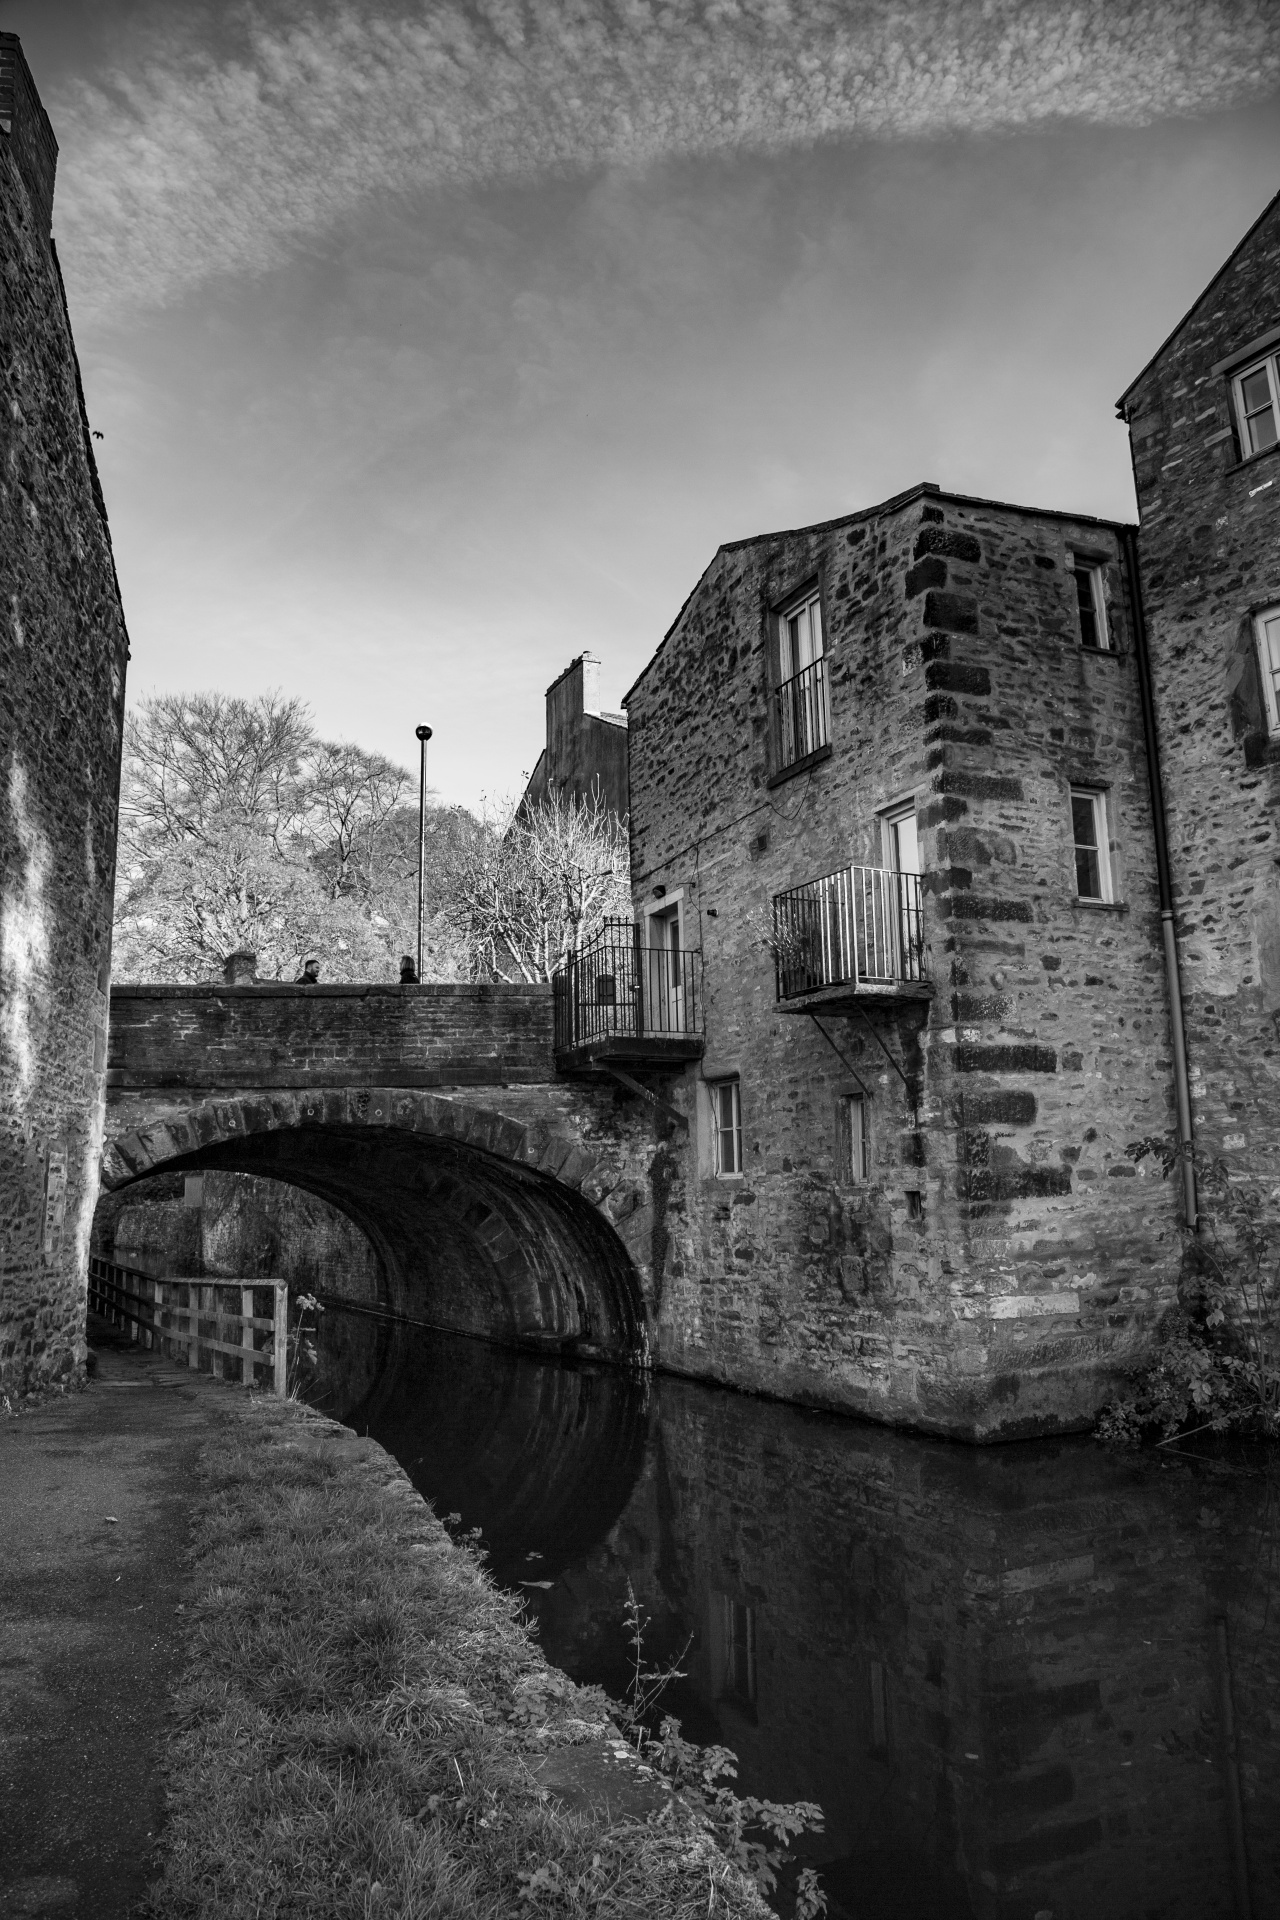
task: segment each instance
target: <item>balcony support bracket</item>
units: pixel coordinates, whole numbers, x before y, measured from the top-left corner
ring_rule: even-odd
[[[689,1120],[687,1115],[655,1094],[626,1072],[613,1064],[593,1056],[591,1064],[612,1077],[630,1091],[636,1093],[670,1119],[688,1130]]]
[[[918,1127],[919,1123],[918,1106],[919,1096],[917,1088],[910,1079],[870,1020],[864,1008],[859,1002],[854,1001],[854,1009],[859,1015],[889,1063],[902,1081],[908,1096],[914,1125]]]
[[[807,1009],[809,1017],[823,1038],[840,1059],[861,1088],[865,1097],[870,1099],[874,1096],[854,1066],[815,1013]]]

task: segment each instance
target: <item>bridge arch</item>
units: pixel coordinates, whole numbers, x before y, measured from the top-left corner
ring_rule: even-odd
[[[302,1187],[335,1205],[363,1230],[383,1258],[392,1309],[447,1327],[536,1348],[618,1360],[645,1360],[650,1347],[643,1275],[627,1246],[647,1207],[647,1197],[607,1141],[595,1147],[550,1120],[523,1120],[463,1097],[418,1089],[363,1087],[214,1095],[193,1101],[169,1094],[109,1112],[102,1185],[115,1193],[157,1173],[216,1168],[259,1175]]]

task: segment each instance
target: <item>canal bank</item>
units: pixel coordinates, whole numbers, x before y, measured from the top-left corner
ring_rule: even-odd
[[[673,1916],[707,1911],[761,1916],[758,1895],[653,1781],[620,1764],[603,1697],[551,1669],[508,1598],[449,1536],[383,1448],[307,1408],[240,1392],[144,1354],[111,1348],[86,1391],[15,1419],[4,1439],[5,1615],[13,1654],[5,1675],[10,1707],[1,1764],[0,1914],[105,1917],[141,1910],[157,1916],[507,1914],[513,1911]]]

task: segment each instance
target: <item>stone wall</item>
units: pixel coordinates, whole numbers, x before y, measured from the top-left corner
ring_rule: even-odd
[[[6,738],[0,780],[0,965],[4,1012],[0,1027],[0,1389],[13,1395],[69,1374],[83,1364],[86,1261],[101,1141],[120,749],[127,640],[61,280],[48,232],[56,145],[14,36],[0,33],[0,616],[0,680]]]
[[[1195,1136],[1203,1151],[1253,1175],[1272,1197],[1280,1156],[1280,735],[1269,734],[1252,616],[1280,602],[1280,448],[1243,460],[1231,397],[1230,360],[1280,324],[1280,202],[1275,200],[1121,402],[1129,427],[1141,520],[1140,546],[1180,953]]]
[[[112,990],[108,1085],[121,1088],[180,1087],[192,1090],[225,1087],[394,1086],[541,1084],[554,1078],[551,988],[500,984],[449,984],[408,987],[375,985],[117,986]]]
[[[721,549],[629,699],[633,876],[638,910],[680,903],[684,945],[704,954],[705,1058],[682,1089],[695,1134],[688,1163],[673,1170],[660,1357],[666,1365],[760,1390],[982,1438],[1085,1423],[1138,1354],[1174,1288],[1179,1252],[1172,1192],[1125,1157],[1127,1142],[1171,1125],[1171,1081],[1148,785],[1119,527],[918,490],[856,517]],[[849,862],[884,866],[883,810],[914,799],[920,839],[931,1000],[866,998],[861,1012],[820,1012],[826,1031],[776,1003],[771,898]],[[771,757],[769,653],[779,604],[812,582],[820,588],[830,679],[831,747],[788,776]],[[1117,903],[1096,907],[1076,900],[1069,788],[1074,782],[1106,789]],[[714,1178],[705,1079],[740,1076],[746,1176]],[[1114,652],[1083,648],[1069,551],[1102,564]],[[873,1178],[851,1185],[840,1169],[839,1100],[863,1090],[871,1094]]]

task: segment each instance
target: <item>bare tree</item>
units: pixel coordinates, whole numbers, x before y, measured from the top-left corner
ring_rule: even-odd
[[[446,891],[455,919],[466,928],[479,969],[500,980],[546,981],[599,930],[607,916],[630,916],[628,841],[623,827],[598,795],[587,801],[550,796],[530,809],[486,806],[482,819],[457,837],[449,852]]]
[[[394,979],[416,910],[417,811],[409,772],[352,744],[317,740],[304,703],[273,692],[248,701],[216,693],[162,696],[143,702],[127,720],[122,799],[122,840],[115,941],[117,977],[163,980],[207,979],[237,946],[256,950],[262,977],[291,977],[302,959],[317,954],[329,979]],[[456,978],[469,967],[467,943],[440,919],[440,903],[432,902],[435,933],[428,950],[440,958],[440,977]],[[449,814],[433,808],[432,821]]]

